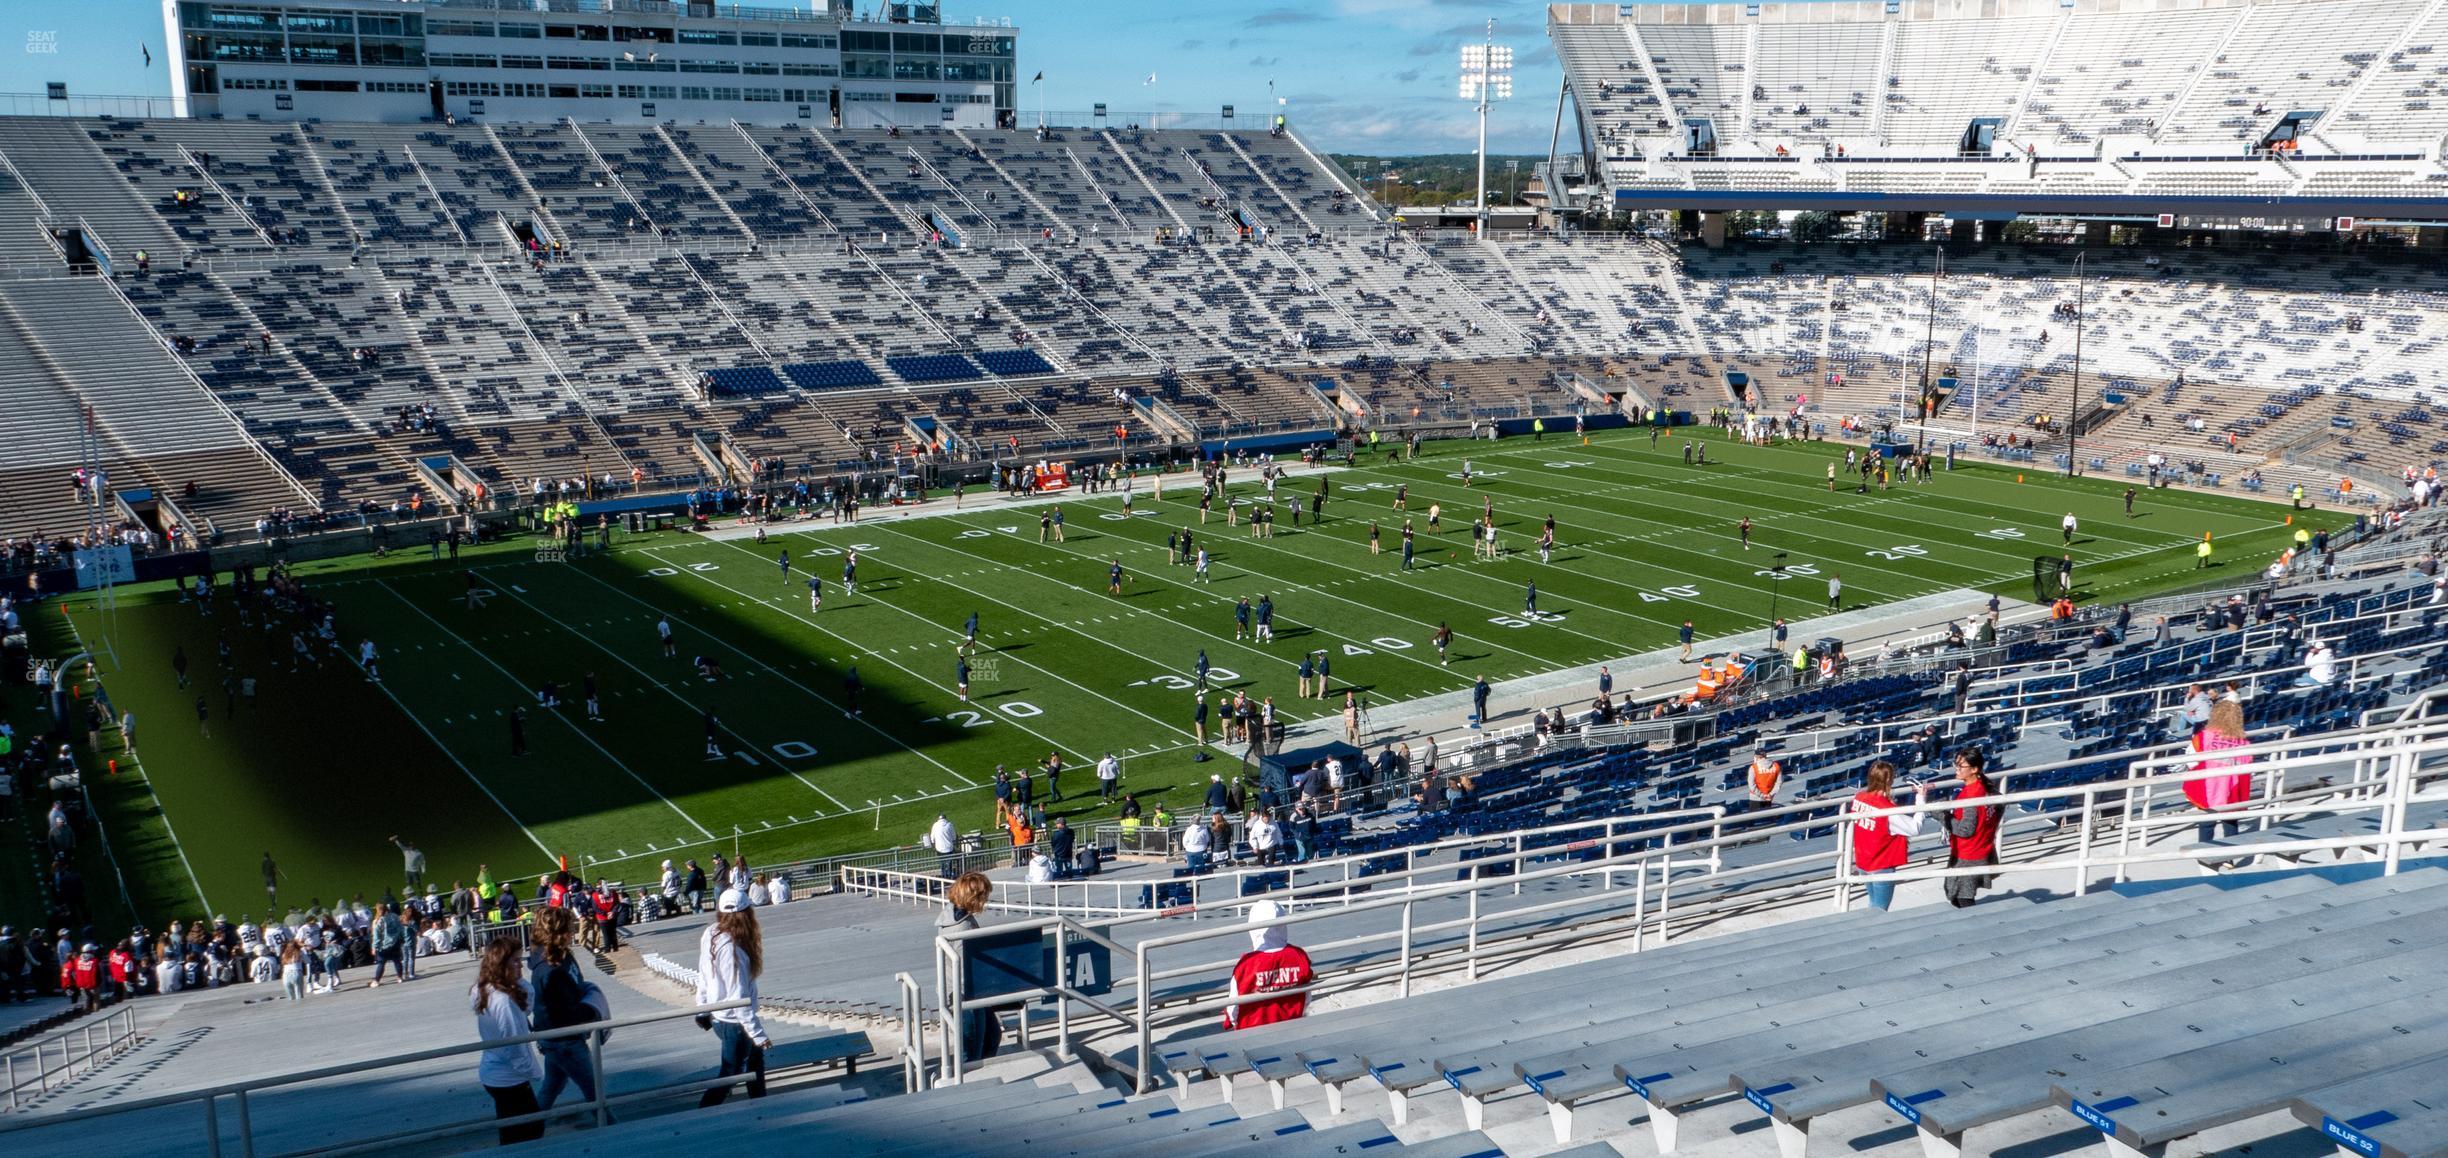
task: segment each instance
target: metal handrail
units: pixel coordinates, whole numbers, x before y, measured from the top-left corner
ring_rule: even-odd
[[[899,1059],[902,1063],[906,1092],[917,1093],[928,1088],[927,1063],[924,1038],[924,1000],[916,982],[907,971],[894,974],[901,1000],[902,1041],[899,1047]]]
[[[991,911],[1048,915],[1108,916],[1142,912],[1148,907],[1126,902],[1130,894],[1167,884],[1190,887],[1190,901],[1161,906],[1168,915],[1186,916],[1219,911],[1246,897],[1311,900],[1341,899],[1347,903],[1383,883],[1421,870],[1420,861],[1444,852],[1510,843],[1514,858],[1545,856],[1642,837],[1681,820],[1721,819],[1728,813],[1723,806],[1712,805],[1553,825],[1478,836],[1462,836],[1371,853],[1356,853],[1291,865],[1236,869],[1184,878],[1143,878],[1045,883],[997,882],[998,895],[1022,889],[1022,899],[989,901]],[[927,902],[941,900],[944,880],[928,874],[852,868],[844,881],[845,891],[889,898]],[[1244,892],[1249,883],[1288,871],[1339,877],[1257,894]],[[1088,898],[1108,887],[1115,893],[1112,905],[1066,904],[1062,894],[1073,891]],[[1364,872],[1369,864],[1398,856],[1405,858],[1404,868],[1380,875]],[[1451,863],[1435,866],[1443,871],[1456,867]],[[1037,900],[1040,889],[1051,899]]]
[[[613,1096],[604,1081],[602,1042],[610,1031],[750,1006],[750,1000],[739,999],[494,1039],[482,1040],[217,1084],[196,1089],[83,1108],[54,1115],[0,1121],[0,1136],[158,1108],[201,1104],[206,1137],[204,1153],[216,1158],[222,1153],[220,1102],[230,1098],[237,1117],[239,1153],[250,1156],[256,1151],[248,1099],[262,1091],[489,1050],[578,1037],[587,1041],[597,1094],[573,1107],[589,1113],[598,1126],[607,1124],[610,1104],[709,1088],[750,1079],[748,1074],[669,1083]],[[496,1128],[542,1122],[571,1113],[574,1108],[558,1108],[510,1118],[485,1117],[322,1147],[324,1154],[383,1149]]]
[[[132,1007],[123,1005],[100,1018],[25,1045],[8,1047],[4,1059],[9,1108],[14,1111],[21,1105],[20,1094],[27,1084],[39,1085],[39,1091],[49,1091],[53,1075],[73,1077],[78,1062],[85,1063],[87,1073],[93,1072],[103,1055],[116,1056],[137,1038]],[[17,1060],[27,1052],[32,1052],[34,1075],[28,1079],[19,1077]],[[46,1069],[46,1058],[56,1044],[61,1056],[60,1065]],[[96,1027],[108,1031],[98,1046],[92,1038]],[[82,1053],[72,1052],[71,1037],[84,1049]]]

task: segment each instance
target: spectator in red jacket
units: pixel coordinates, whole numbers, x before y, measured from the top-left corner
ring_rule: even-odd
[[[123,1001],[131,997],[130,972],[133,967],[134,956],[127,941],[123,940],[114,946],[108,958],[108,974],[112,987],[112,1000]]]
[[[103,969],[97,944],[84,943],[75,961],[64,969],[64,976],[73,980],[78,1008],[83,1012],[90,1013],[100,1009],[100,987]]]
[[[1960,783],[1955,799],[1958,807],[1949,812],[1950,867],[1987,866],[1997,864],[1996,847],[2002,812],[2000,805],[1976,803],[1993,792],[1985,776],[1985,756],[1980,750],[1967,748],[1957,753],[1955,767]],[[1992,886],[1995,874],[1950,876],[1945,879],[1945,894],[1955,908],[1972,906],[1979,891]]]
[[[1314,979],[1313,965],[1304,950],[1289,944],[1287,928],[1280,924],[1250,930],[1253,949],[1240,958],[1232,972],[1231,993],[1237,998],[1288,990],[1299,990],[1226,1007],[1225,1020],[1227,1028],[1241,1028],[1295,1019],[1304,1016],[1307,996],[1305,989]],[[1252,924],[1275,920],[1283,915],[1281,907],[1272,900],[1255,903],[1249,911]]]
[[[1873,878],[1867,882],[1869,906],[1882,912],[1890,907],[1895,886],[1892,881],[1880,879],[1908,860],[1910,838],[1919,834],[1925,821],[1921,813],[1900,814],[1890,811],[1897,807],[1891,795],[1895,770],[1890,761],[1878,760],[1869,765],[1864,789],[1853,797],[1848,807],[1848,817],[1853,825],[1852,836],[1854,867],[1858,873]],[[1926,801],[1926,786],[1915,785],[1915,804]]]

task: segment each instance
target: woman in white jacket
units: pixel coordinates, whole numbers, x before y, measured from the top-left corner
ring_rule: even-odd
[[[529,1002],[528,987],[521,981],[521,948],[516,937],[496,938],[487,945],[471,995],[480,1038],[488,1042],[524,1036],[530,1032],[526,1010]],[[541,1112],[532,1084],[542,1076],[533,1045],[522,1043],[483,1050],[476,1074],[495,1104],[497,1118],[509,1118]],[[542,1137],[544,1130],[540,1121],[500,1129],[500,1143],[505,1146]]]
[[[748,1005],[698,1015],[699,1024],[716,1032],[722,1043],[720,1077],[748,1074],[748,1097],[760,1098],[765,1094],[764,1051],[772,1043],[759,1018],[757,981],[762,965],[761,931],[753,910],[739,890],[726,890],[717,900],[717,918],[701,935],[695,998],[699,1006],[745,999]],[[730,1085],[709,1087],[701,1098],[700,1107],[720,1105],[729,1095]]]

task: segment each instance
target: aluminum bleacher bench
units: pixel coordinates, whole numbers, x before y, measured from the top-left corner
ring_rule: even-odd
[[[2289,918],[2273,913],[2269,924],[2249,927],[2227,941],[2228,955],[2217,962],[2145,976],[2115,991],[2113,1002],[2039,1000],[2014,1010],[2011,1016],[1977,1016],[1904,1037],[1795,1055],[1737,1070],[1735,1087],[1770,1118],[1784,1155],[1800,1158],[1815,1117],[1877,1100],[1915,1124],[1952,1105],[1950,1088],[1976,1098],[2010,1092],[1997,1103],[2024,1113],[2045,1104],[2046,1064],[2013,1070],[2014,1060],[2086,1035],[2120,1035],[2118,1041],[2182,1039],[2200,1045],[2203,1034],[2248,1033],[2256,1026],[2310,1021],[2386,998],[2406,959],[2375,967],[2370,936],[2418,920],[2417,947],[2398,950],[2430,976],[2438,970],[2418,963],[2448,939],[2448,897],[2433,888],[2416,897],[2394,892]],[[1960,1147],[1961,1128],[1932,1136],[1932,1153]],[[1917,1089],[1862,1080],[1881,1073],[1906,1084],[1926,1074],[1933,1084]],[[1951,1063],[1985,1067],[1976,1082]],[[2299,993],[2296,983],[2317,978],[2321,987]],[[2368,986],[2353,980],[2374,974]]]
[[[1325,1086],[1330,1110],[1339,1112],[1345,1082],[1372,1076],[1388,1091],[1397,1123],[1407,1121],[1409,1096],[1449,1080],[1424,1054],[1502,1035],[1528,1035],[1618,1014],[1623,993],[1675,990],[1703,979],[1714,964],[1840,943],[1859,918],[1845,915],[1792,932],[1772,950],[1763,948],[1764,938],[1751,934],[1712,940],[1665,955],[1634,954],[1591,965],[1572,992],[1558,992],[1553,974],[1526,974],[1486,981],[1449,997],[1465,1006],[1431,1029],[1421,1029],[1419,1001],[1386,1003],[1345,1011],[1307,1026],[1291,1023],[1213,1040],[1203,1069],[1226,1082],[1243,1067],[1255,1072],[1281,1100],[1284,1083],[1304,1072]],[[1739,984],[1747,969],[1731,964],[1714,976]],[[1536,1002],[1512,1001],[1516,995],[1536,995]]]
[[[2441,1158],[2448,1155],[2448,1099],[2440,1096],[2448,1087],[2448,1053],[2419,1063],[2350,1080],[2301,1095],[2292,1102],[2291,1113],[2347,1153],[2370,1158]]]
[[[1923,961],[1914,951],[1892,953],[1893,963],[1867,972],[1864,989],[1790,1002],[1772,1002],[1698,1021],[1683,1018],[1678,1025],[1618,1024],[1609,1039],[1592,1034],[1593,1045],[1534,1062],[1562,1076],[1540,1083],[1560,1138],[1569,1137],[1570,1115],[1576,1103],[1626,1088],[1645,1102],[1661,1151],[1673,1149],[1679,1118],[1689,1107],[1735,1089],[1733,1075],[1798,1053],[1879,1042],[1894,1035],[1927,1036],[1965,1019],[1987,1017],[2045,991],[2056,1001],[2112,1001],[2139,978],[2173,969],[2198,969],[2231,954],[2232,931],[2266,922],[2289,902],[2316,908],[2327,887],[2311,882],[2321,892],[2271,896],[2254,889],[2245,897],[2205,897],[2200,915],[2164,906],[2138,917],[2128,900],[2058,906],[2081,919],[2069,927],[2035,929],[1991,942],[1992,971],[1961,975],[1981,962]],[[1907,991],[1893,986],[1907,971],[1920,977]],[[2185,928],[2186,939],[2171,938],[2172,928]]]
[[[2056,1082],[2051,1099],[2102,1134],[2112,1155],[2158,1158],[2172,1142],[2215,1127],[2291,1106],[2295,1097],[2312,1087],[2381,1074],[2439,1055],[2448,1029],[2448,1004],[2437,1000],[2437,977],[2399,998],[2316,1021],[2199,1048],[2170,1052],[2148,1061],[2109,1070],[2080,1072]]]
[[[2098,1057],[2131,1057],[2174,1040],[2197,1046],[2248,1035],[2276,1026],[2325,1017],[2338,1010],[2385,999],[2388,993],[2354,994],[2354,984],[2336,983],[2324,995],[2272,1000],[2264,990],[2257,1001],[2222,995],[2202,1004],[2208,1015],[2180,1006],[1948,1058],[1917,1059],[1909,1069],[1880,1073],[1872,1082],[1872,1093],[1920,1131],[1926,1154],[1960,1154],[1965,1131],[2039,1110],[2050,1104],[2054,1074]],[[2419,930],[2384,925],[2389,956],[2374,954],[2361,968],[2392,980],[2407,976],[2400,967],[2440,957],[2439,946],[2448,943],[2448,931],[2435,919]],[[2350,970],[2319,974],[2326,985]],[[2371,938],[2342,938],[2369,950]],[[2204,1019],[2229,1010],[2236,1015],[2229,1020]]]
[[[870,1035],[863,1031],[849,1031],[808,1038],[777,1040],[765,1052],[765,1066],[769,1077],[779,1070],[806,1067],[814,1068],[838,1064],[844,1065],[845,1075],[856,1075],[859,1059],[876,1054]]]

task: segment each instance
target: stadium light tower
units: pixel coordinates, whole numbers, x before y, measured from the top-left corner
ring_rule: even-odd
[[[1459,96],[1466,100],[1475,100],[1479,123],[1475,212],[1475,219],[1482,236],[1486,229],[1487,148],[1487,120],[1491,102],[1512,97],[1512,48],[1493,44],[1493,18],[1486,21],[1486,33],[1482,44],[1461,46]]]

